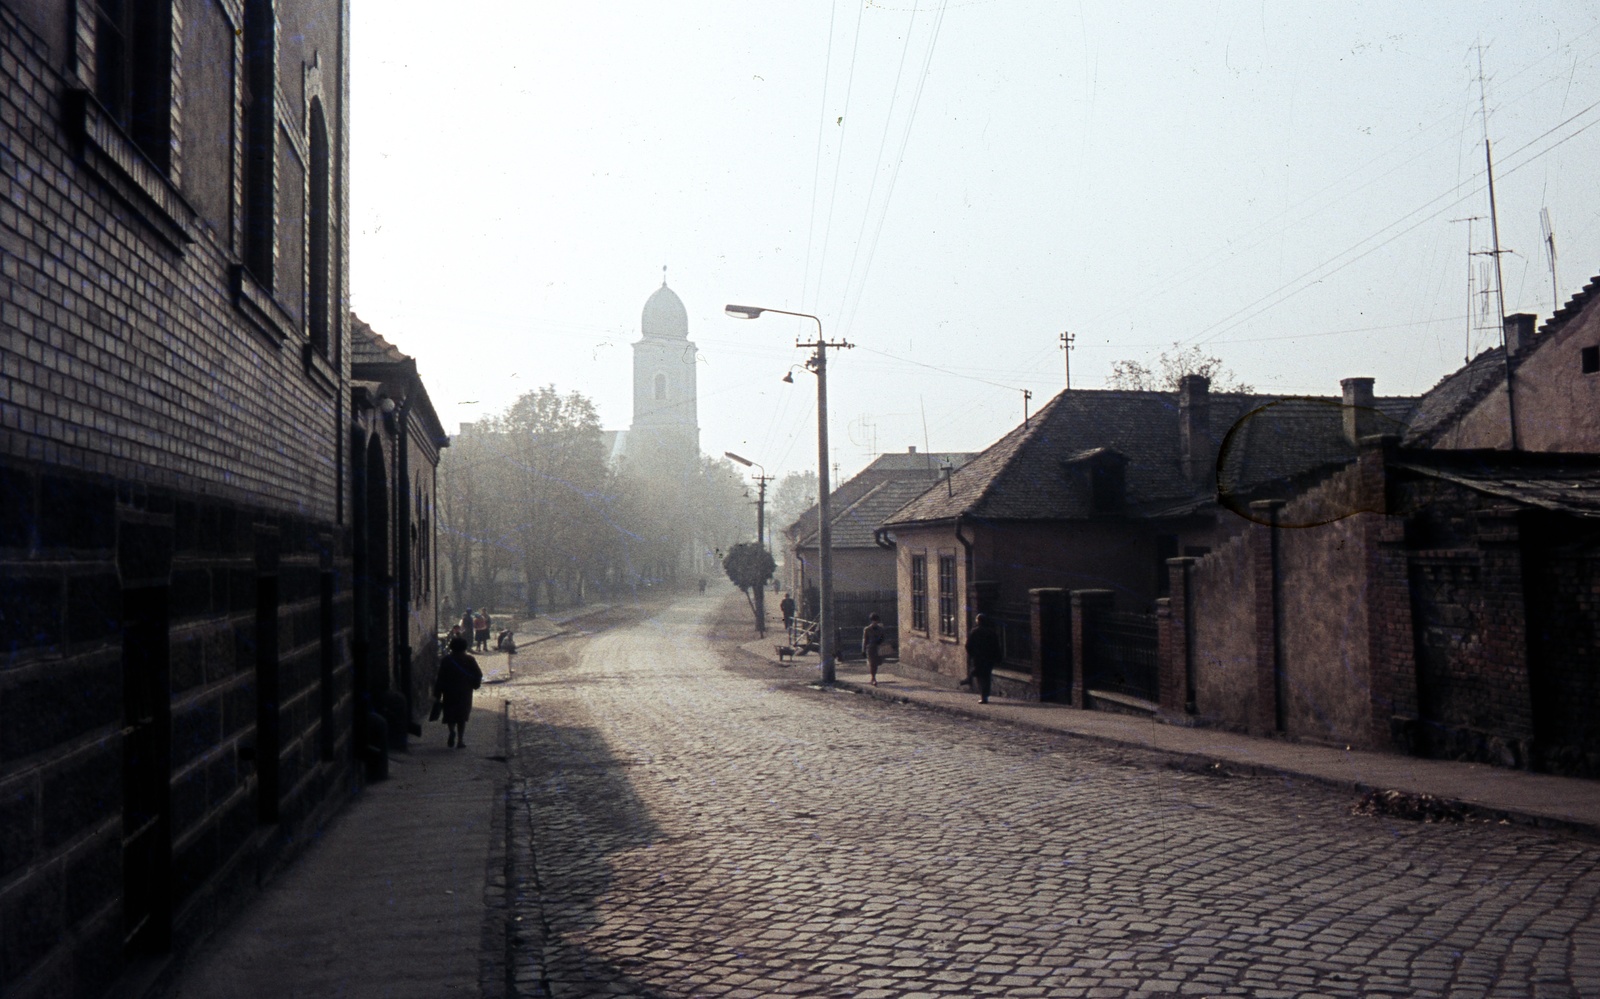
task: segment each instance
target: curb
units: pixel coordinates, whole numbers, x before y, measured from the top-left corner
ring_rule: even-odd
[[[1249,764],[1204,753],[1151,745],[1015,719],[1001,718],[963,707],[933,703],[851,681],[837,680],[833,686],[889,703],[905,704],[919,709],[961,718],[979,720],[1018,729],[1124,749],[1133,749],[1169,758],[1173,767],[1186,772],[1233,776],[1293,778],[1336,790],[1359,794],[1392,789],[1360,781],[1340,779],[1273,764]],[[1600,825],[1510,809],[1482,805],[1458,799],[1433,795],[1441,804],[1459,809],[1470,819],[1562,832],[1600,843]]]

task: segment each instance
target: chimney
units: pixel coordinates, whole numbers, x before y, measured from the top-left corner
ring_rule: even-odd
[[[916,454],[916,447],[913,445],[909,445],[907,449],[908,454]]]
[[[1214,485],[1215,456],[1212,452],[1209,415],[1209,380],[1206,376],[1191,374],[1181,377],[1179,384],[1179,413],[1180,449],[1184,473],[1193,486]]]
[[[1532,346],[1537,322],[1537,315],[1527,313],[1517,313],[1504,317],[1504,327],[1505,343],[1509,356],[1516,357]]]
[[[1379,432],[1373,392],[1374,379],[1369,376],[1341,379],[1343,413],[1343,434],[1351,444],[1359,444],[1362,438]]]

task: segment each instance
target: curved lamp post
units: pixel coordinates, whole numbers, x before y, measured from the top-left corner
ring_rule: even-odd
[[[758,547],[765,551],[770,551],[765,541],[764,508],[766,487],[771,478],[765,474],[764,466],[730,451],[725,451],[725,457],[747,467],[754,467],[760,470],[757,476],[758,486],[758,524],[757,539]],[[766,631],[764,603],[765,583],[756,587],[754,602],[758,625],[758,633],[764,638]]]
[[[818,334],[816,341],[811,343],[797,342],[796,346],[815,348],[815,353],[808,365],[817,376],[818,402],[819,572],[820,576],[819,637],[819,650],[822,662],[822,683],[832,685],[836,680],[836,651],[833,629],[832,531],[830,503],[829,458],[826,381],[826,351],[829,346],[848,348],[853,345],[845,342],[829,343],[824,338],[821,320],[815,315],[771,308],[728,304],[724,312],[732,318],[755,319],[767,312],[810,319],[817,324]]]

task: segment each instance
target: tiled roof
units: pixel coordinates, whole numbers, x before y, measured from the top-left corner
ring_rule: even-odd
[[[352,312],[350,315],[352,335],[352,364],[377,364],[402,362],[411,359],[393,345],[388,342],[369,325]]]
[[[1058,395],[1029,422],[1011,431],[953,475],[948,489],[927,491],[888,518],[897,524],[950,520],[959,515],[994,520],[1071,519],[1091,514],[1091,491],[1071,469],[1090,462],[1101,448],[1126,458],[1124,473],[1124,510],[1141,515],[1195,508],[1196,502],[1214,495],[1208,483],[1192,484],[1183,470],[1178,396],[1171,392],[1095,390],[1067,390]],[[1217,394],[1208,396],[1208,425],[1213,449],[1227,441],[1221,468],[1224,489],[1251,493],[1354,456],[1356,450],[1343,436],[1343,411],[1339,399]],[[1387,397],[1374,402],[1388,424],[1401,428],[1416,400]]]
[[[1504,382],[1506,371],[1504,346],[1498,346],[1484,351],[1455,371],[1448,374],[1421,398],[1403,442],[1408,447],[1430,447],[1447,431]],[[1527,348],[1512,360],[1512,367],[1516,367],[1593,302],[1600,293],[1600,277],[1595,277],[1543,324]]]
[[[889,479],[874,484],[859,498],[834,515],[831,543],[834,549],[876,547],[875,535],[888,516],[922,493],[931,488],[943,488],[942,482],[919,476],[912,479]],[[797,547],[817,547],[818,539],[814,516],[811,522],[812,530],[797,540]]]
[[[1568,303],[1556,311],[1539,330],[1539,337],[1547,337],[1555,332],[1580,313],[1596,295],[1600,295],[1600,276],[1596,276],[1568,301]]]
[[[919,492],[935,481],[942,481],[945,468],[959,468],[974,456],[968,452],[892,452],[879,455],[865,468],[850,479],[833,489],[830,495],[831,510],[837,526],[841,511],[861,500],[876,485],[891,481],[905,481],[920,484]],[[796,538],[813,538],[817,532],[818,507],[814,504],[783,530]],[[912,498],[914,494],[903,496],[902,503]],[[841,543],[835,537],[835,547]]]
[[[1344,409],[1341,399],[1329,397],[1296,397],[1272,400],[1257,397],[1256,402],[1225,434],[1219,453],[1218,492],[1244,501],[1262,495],[1284,495],[1294,481],[1315,470],[1333,464],[1342,464],[1356,458],[1357,448],[1344,434]],[[1370,433],[1404,435],[1417,399],[1391,396],[1374,400],[1375,416]]]
[[[1503,347],[1495,347],[1481,353],[1459,369],[1447,375],[1420,399],[1403,442],[1406,447],[1426,447],[1432,445],[1440,435],[1450,428],[1505,380],[1505,352]]]

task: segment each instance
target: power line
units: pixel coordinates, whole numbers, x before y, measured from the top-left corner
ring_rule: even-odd
[[[1259,316],[1317,283],[1300,284],[1314,275],[1319,281],[1351,265],[1483,191],[1481,184],[1462,194],[1448,191],[1436,196],[1410,212],[1220,319],[1177,343],[1206,343],[1215,338],[1205,334],[1215,331],[1219,333],[1232,329]],[[1597,119],[1502,172],[1501,176],[1508,176],[1600,123]],[[1521,146],[1510,155],[1515,157],[1561,128],[1600,106],[1600,102],[1596,102]],[[1407,222],[1445,199],[1452,199],[1407,226]],[[1484,176],[1483,171],[1474,173],[1470,179],[1475,181]],[[1360,248],[1373,240],[1380,240],[1364,250]],[[1335,262],[1351,254],[1356,254],[1334,266]],[[1396,231],[1381,239],[1390,230]]]

